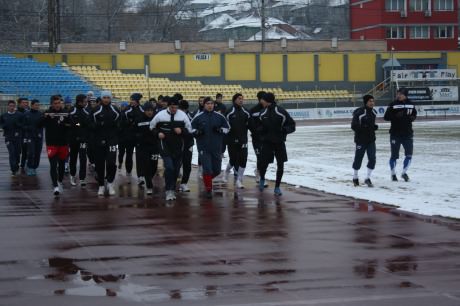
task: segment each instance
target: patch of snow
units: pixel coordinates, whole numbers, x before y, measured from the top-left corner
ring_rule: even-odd
[[[236,21],[236,19],[225,13],[220,16],[208,24],[198,32],[203,32],[215,29],[222,29],[229,25],[230,24]]]
[[[288,39],[289,40],[293,40],[298,39],[297,37],[292,35],[285,31],[277,27],[271,27],[270,29],[265,32],[265,38],[269,40],[278,40],[284,38]],[[258,41],[262,40],[262,33],[261,31],[250,37],[247,41]]]
[[[261,24],[261,18],[258,16],[252,15],[238,20],[224,28],[226,29],[230,29],[242,27],[245,27],[260,28]],[[283,24],[287,24],[287,23],[283,21],[276,18],[270,17],[266,19],[266,23],[267,23],[272,26],[274,25]]]
[[[298,127],[294,134],[288,135],[287,146],[289,160],[285,166],[285,174],[282,180],[295,186],[303,186],[331,193],[397,206],[402,210],[430,216],[437,215],[456,218],[460,218],[460,186],[459,182],[460,164],[460,121],[414,121],[414,151],[413,162],[408,173],[411,179],[408,183],[401,179],[397,182],[391,181],[388,161],[390,156],[389,129],[389,123],[381,123],[377,132],[377,164],[371,179],[376,187],[370,188],[364,186],[354,187],[352,183],[354,150],[353,135],[350,125],[310,126]],[[256,159],[251,144],[250,147],[246,174],[253,175]],[[405,151],[401,148],[397,169],[398,176],[400,176]],[[267,178],[273,180],[276,174],[276,166],[272,163],[267,173]],[[365,157],[360,172],[360,181],[364,180],[366,171],[367,157]],[[273,182],[270,187],[266,192],[272,192]],[[228,159],[224,158],[223,169]],[[197,154],[195,150],[194,157],[195,163]]]

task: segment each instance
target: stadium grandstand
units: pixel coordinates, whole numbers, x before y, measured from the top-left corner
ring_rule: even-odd
[[[182,93],[185,99],[192,101],[196,100],[201,96],[213,96],[217,93],[222,93],[224,96],[229,97],[238,92],[249,98],[254,98],[259,90],[272,91],[277,96],[279,100],[296,100],[300,99],[305,100],[313,99],[318,100],[326,100],[330,99],[339,100],[344,100],[351,99],[352,95],[347,90],[329,90],[307,91],[285,91],[280,88],[244,88],[240,85],[206,85],[199,81],[173,81],[167,78],[147,78],[142,74],[129,74],[123,73],[119,70],[100,70],[93,66],[74,66],[69,69],[80,75],[88,81],[94,84],[100,88],[111,90],[116,98],[120,100],[128,100],[131,93],[136,92],[142,93],[146,97],[155,97],[159,95],[172,95],[178,92]]]
[[[29,99],[36,99],[42,102],[48,102],[51,96],[56,94],[73,97],[80,93],[92,90],[96,95],[99,94],[99,89],[95,87],[77,74],[73,73],[59,64],[53,67],[46,63],[38,62],[32,59],[26,58],[16,58],[12,56],[4,55],[0,55],[0,92],[5,95],[21,97],[26,97]]]

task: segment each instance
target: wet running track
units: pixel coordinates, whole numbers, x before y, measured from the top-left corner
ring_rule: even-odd
[[[65,193],[58,201],[52,197],[48,172],[48,163],[44,159],[38,177],[10,177],[6,149],[2,142],[0,152],[0,305],[111,305],[258,305],[263,306],[288,305],[460,305],[460,224],[454,220],[435,219],[426,221],[402,215],[376,205],[305,189],[288,189],[279,200],[273,197],[271,188],[261,195],[256,189],[252,178],[246,178],[246,190],[234,192],[232,183],[219,187],[213,201],[200,197],[196,174],[192,174],[191,193],[183,194],[173,203],[166,206],[159,188],[152,198],[140,194],[134,180],[131,185],[126,184],[126,177],[118,175],[118,197],[98,199],[93,179],[86,189],[72,188],[65,181]]]

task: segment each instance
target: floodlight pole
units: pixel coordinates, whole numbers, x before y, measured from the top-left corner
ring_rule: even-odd
[[[265,0],[261,0],[261,52],[264,53],[265,51],[265,42],[266,36],[265,29],[266,31],[265,24]]]

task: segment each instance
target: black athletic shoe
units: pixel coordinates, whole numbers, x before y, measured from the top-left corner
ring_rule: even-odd
[[[374,187],[374,186],[369,178],[367,179],[365,179],[364,183],[369,187]]]
[[[400,176],[405,180],[403,181],[407,182],[409,181],[409,176],[405,173]]]
[[[356,187],[360,186],[359,179],[357,178],[353,178],[353,183],[355,187]]]
[[[397,176],[396,175],[392,175],[391,177],[392,181],[398,181]]]

